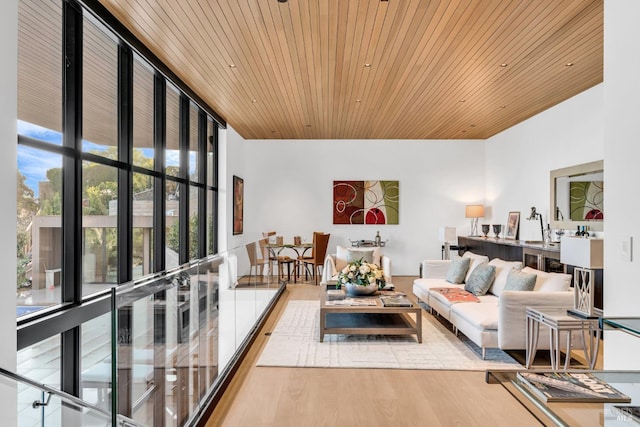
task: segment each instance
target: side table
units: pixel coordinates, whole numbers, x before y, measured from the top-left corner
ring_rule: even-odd
[[[571,356],[571,340],[573,331],[580,331],[585,358],[591,370],[594,369],[598,355],[601,330],[598,317],[584,318],[575,316],[568,313],[566,308],[552,307],[542,307],[536,308],[526,307],[526,369],[531,368],[537,350],[540,324],[549,327],[550,337],[550,352],[551,366],[553,370],[559,369],[561,353],[560,348],[560,336],[562,332],[567,332],[564,370],[568,369]],[[585,337],[588,332],[589,339]]]

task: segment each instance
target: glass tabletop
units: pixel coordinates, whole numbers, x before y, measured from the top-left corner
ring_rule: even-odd
[[[518,376],[516,371],[487,371],[486,379],[488,383],[500,384],[536,418],[545,426],[632,426],[636,427],[640,426],[640,419],[636,421],[632,415],[634,407],[636,411],[640,408],[640,371],[602,371],[570,370],[566,372],[590,373],[609,384],[632,399],[630,403],[594,403],[572,402],[547,402],[531,391]],[[543,371],[527,371],[531,372],[545,372]]]
[[[640,336],[640,318],[632,317],[619,317],[615,318],[602,318],[603,325],[605,325],[620,329],[621,329],[637,336]]]

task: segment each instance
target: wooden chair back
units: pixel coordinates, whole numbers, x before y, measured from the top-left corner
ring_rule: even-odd
[[[319,265],[323,265],[324,261],[326,255],[330,234],[314,234],[314,241],[313,254],[314,264]]]

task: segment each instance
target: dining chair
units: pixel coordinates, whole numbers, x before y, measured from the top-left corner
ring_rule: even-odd
[[[268,268],[270,261],[262,256],[262,251],[260,251],[260,257],[258,257],[258,249],[255,242],[245,244],[247,250],[250,266],[250,270],[249,275],[252,276],[255,268],[256,284],[258,274],[263,275],[265,264]],[[263,243],[266,244],[266,239],[263,239],[258,242],[262,245]]]
[[[277,254],[273,249],[267,247],[269,237],[276,235],[275,231],[271,232],[263,232],[264,239],[260,240],[260,247],[263,259],[268,260],[268,273],[270,277],[273,275],[273,265],[277,267],[279,280],[284,278],[284,267],[286,264],[287,270],[287,280],[289,281],[291,277],[291,270],[292,264],[295,268],[296,259],[289,256]]]
[[[303,257],[298,260],[302,262],[305,272],[305,279],[307,276],[308,268],[312,268],[312,277],[316,285],[318,285],[318,279],[320,275],[320,268],[323,267],[329,240],[331,234],[315,233],[314,234],[312,253],[311,257]]]

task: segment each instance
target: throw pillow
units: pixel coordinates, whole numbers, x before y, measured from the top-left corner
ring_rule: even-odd
[[[367,250],[363,249],[355,250],[357,249],[349,249],[347,252],[347,263],[360,260],[361,259],[369,263],[373,263],[373,255],[374,249],[369,249]]]
[[[490,265],[487,263],[481,263],[475,267],[473,271],[470,275],[465,284],[464,290],[472,293],[477,296],[485,295],[492,283],[495,276],[495,267]]]
[[[346,267],[348,254],[349,249],[345,247],[338,245],[337,244],[336,251],[336,257],[335,262],[336,268],[339,272],[340,271]]]
[[[466,276],[465,281],[469,279],[471,273],[475,268],[478,265],[484,262],[488,263],[489,262],[489,258],[488,257],[483,255],[479,255],[469,251],[468,251],[463,254],[463,258],[470,258],[471,262]]]
[[[488,264],[496,267],[495,277],[493,282],[488,292],[499,297],[503,290],[504,290],[509,272],[514,269],[519,271],[522,267],[522,261],[506,261],[498,258],[494,258]]]
[[[449,268],[446,275],[445,280],[450,283],[459,284],[463,283],[468,269],[470,264],[470,258],[456,258],[451,261]]]
[[[571,284],[572,277],[570,274],[560,273],[546,272],[528,267],[522,269],[523,272],[537,275],[536,283],[533,291],[555,292],[560,291],[568,291]]]
[[[537,276],[534,274],[525,273],[521,271],[512,269],[508,274],[506,284],[503,290],[529,291],[533,291],[536,283]]]

